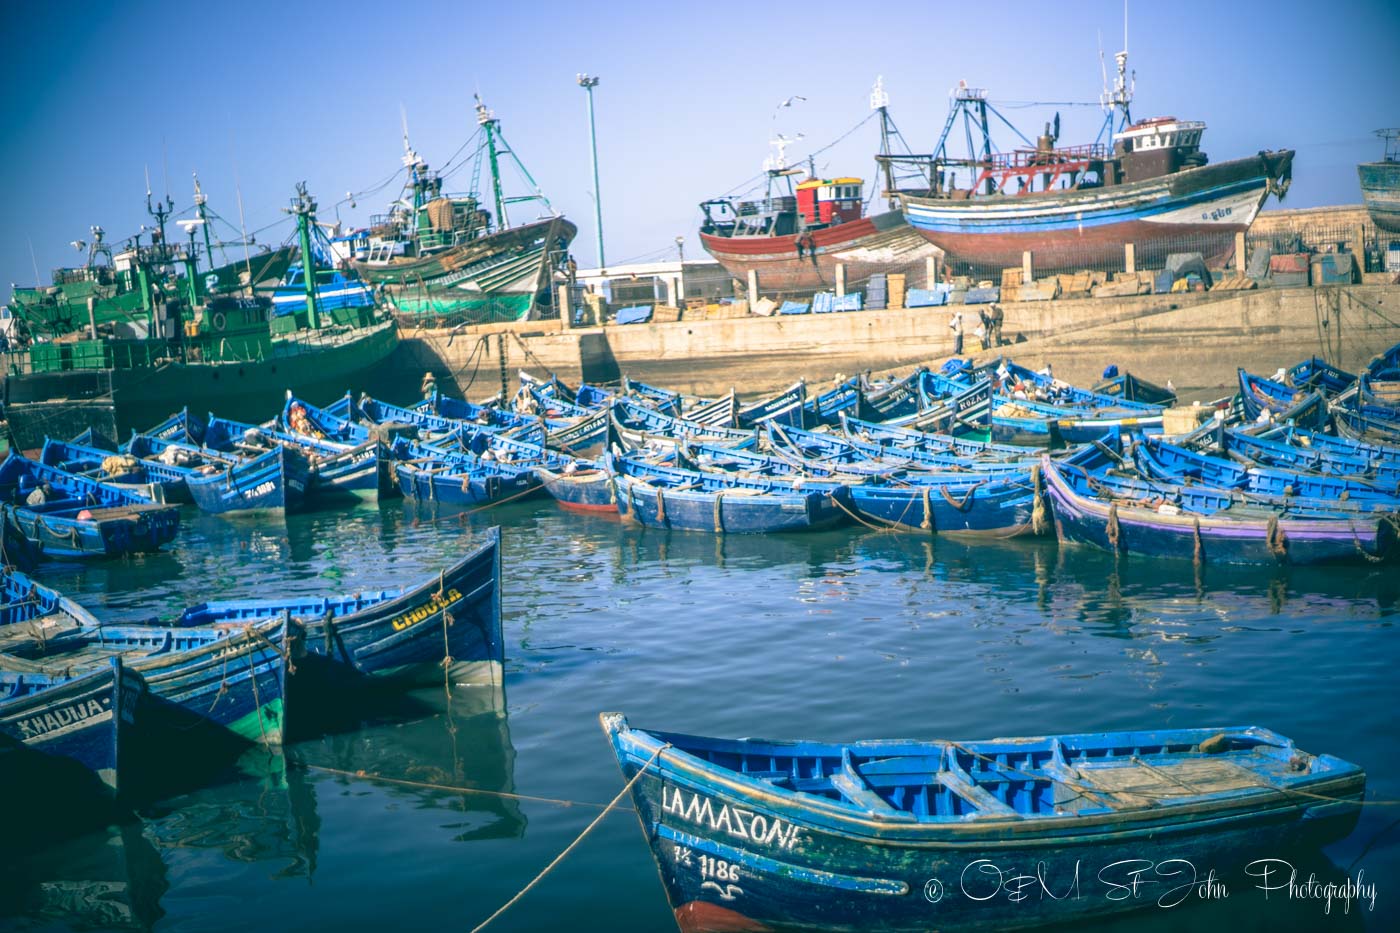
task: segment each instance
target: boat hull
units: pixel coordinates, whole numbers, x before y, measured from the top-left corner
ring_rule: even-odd
[[[535,472],[549,494],[554,497],[559,506],[565,510],[604,515],[617,516],[616,487],[610,474],[604,470],[583,468],[572,473],[556,472],[536,466]]]
[[[172,364],[158,368],[75,371],[14,375],[6,377],[6,412],[19,449],[41,448],[45,436],[73,437],[89,429],[109,438],[123,438],[168,418],[174,406],[183,405],[194,411],[216,411],[226,417],[258,423],[282,408],[288,388],[302,397],[331,400],[343,394],[347,385],[367,385],[375,368],[398,346],[398,331],[391,321],[363,330],[356,339],[295,348],[284,344],[287,354],[245,363]]]
[[[750,271],[757,273],[761,291],[834,289],[836,282],[836,267],[844,264],[847,287],[855,287],[877,273],[901,273],[918,282],[924,282],[928,259],[938,257],[942,252],[921,237],[898,212],[889,212],[810,232],[816,252],[797,253],[798,236],[746,237],[726,237],[700,232],[701,245],[735,278],[744,283]]]
[[[1366,778],[1359,768],[1338,762],[1337,773],[1308,784],[1307,796],[1272,795],[1264,801],[1225,792],[1222,799],[1063,818],[970,819],[924,824],[880,799],[838,814],[834,806],[794,801],[795,794],[720,768],[618,724],[616,714],[602,716],[679,928],[686,932],[857,930],[900,933],[938,929],[1010,929],[1076,922],[1129,909],[1159,909],[1183,903],[1197,893],[1208,869],[1234,878],[1253,860],[1336,839],[1349,833],[1357,821]],[[779,777],[805,742],[760,743],[778,753],[767,761]]]
[[[73,759],[95,774],[112,794],[118,792],[126,741],[134,732],[146,687],[140,676],[113,657],[110,666],[56,684],[38,692],[0,704],[0,737],[16,740],[29,749],[53,756]]]
[[[1221,263],[1234,253],[1234,234],[1247,230],[1270,192],[1279,189],[1276,179],[1290,170],[1292,151],[1283,151],[1187,170],[1159,178],[1108,187],[1022,196],[990,196],[959,200],[907,197],[904,210],[910,225],[956,260],[996,268],[1019,266],[1028,251],[1037,270],[1086,268],[1092,265],[1122,263],[1124,244],[1134,243],[1138,263],[1164,259],[1169,252],[1201,251],[1208,265]]]
[[[1358,165],[1358,171],[1363,202],[1376,225],[1386,231],[1400,233],[1400,162],[1377,162]]]

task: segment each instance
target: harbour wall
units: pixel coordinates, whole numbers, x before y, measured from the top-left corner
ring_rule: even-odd
[[[474,398],[491,395],[504,380],[513,388],[517,369],[556,374],[567,382],[616,380],[621,375],[695,394],[716,395],[734,388],[746,398],[765,394],[804,377],[813,388],[829,384],[834,375],[905,368],[922,363],[939,363],[954,352],[949,314],[959,307],[964,313],[964,354],[987,359],[995,352],[979,352],[975,337],[977,305],[810,315],[741,318],[566,329],[557,322],[533,322],[444,330],[404,330],[401,345],[389,362],[396,382],[416,384],[426,370]],[[1236,384],[1236,366],[1270,375],[1275,369],[1314,355],[1353,371],[1400,338],[1400,285],[1355,285],[1006,303],[1002,352],[1027,365],[1053,364],[1056,376],[1080,384],[1093,384],[1110,363],[1156,383],[1172,380],[1186,398],[1226,394]]]

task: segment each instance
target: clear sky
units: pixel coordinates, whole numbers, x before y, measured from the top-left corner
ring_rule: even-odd
[[[331,221],[337,200],[383,182],[400,164],[402,106],[414,148],[433,166],[443,165],[476,130],[471,96],[479,90],[543,190],[581,229],[573,251],[585,268],[596,262],[586,103],[575,73],[595,73],[603,215],[608,262],[674,257],[676,236],[697,256],[698,201],[730,190],[760,172],[772,132],[805,136],[788,151],[793,160],[840,137],[868,115],[870,86],[882,74],[896,122],[915,152],[930,149],[947,113],[948,91],[960,79],[988,89],[994,102],[1097,101],[1100,37],[1110,66],[1123,41],[1121,0],[1086,0],[1059,8],[1040,2],[859,4],[855,3],[665,2],[316,3],[258,0],[216,5],[183,2],[25,3],[5,2],[0,37],[0,295],[81,258],[69,244],[100,223],[117,243],[145,224],[145,174],[183,210],[192,203],[191,173],[197,170],[213,209],[237,226],[236,179],[249,228],[275,246],[292,230],[281,209],[304,179]],[[1203,147],[1216,162],[1270,148],[1296,148],[1295,179],[1286,207],[1359,202],[1355,163],[1380,157],[1375,128],[1400,125],[1400,3],[1390,0],[1299,3],[1280,0],[1137,2],[1129,12],[1130,67],[1138,73],[1134,117],[1170,115],[1209,123]],[[1063,144],[1093,141],[1102,117],[1096,107],[1030,107],[1009,103],[1001,109],[1030,137],[1060,109]],[[870,177],[877,138],[873,121],[816,159],[819,172]],[[399,183],[340,207],[341,219],[362,224],[394,196]],[[469,169],[452,177],[450,191],[468,187]],[[776,105],[794,94],[807,98],[779,111]]]

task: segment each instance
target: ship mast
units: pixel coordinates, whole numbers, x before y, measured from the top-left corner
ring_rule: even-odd
[[[214,264],[209,227],[206,211],[207,195],[203,194],[196,172],[194,178],[194,201],[199,222],[203,229],[203,234],[206,250],[206,256],[207,264],[210,269],[214,269]],[[225,253],[225,262],[227,257]]]
[[[484,144],[487,154],[497,215],[497,230],[507,229],[509,225],[506,209],[506,200],[504,196],[500,178],[496,140],[499,129],[499,122],[494,113],[485,106],[479,95],[476,95],[476,109],[478,122],[485,135]]]
[[[316,295],[316,269],[311,247],[311,232],[317,206],[315,200],[308,194],[305,182],[298,182],[297,187],[297,195],[284,211],[294,214],[297,220],[299,243],[302,256],[302,267],[308,315],[308,325],[312,330],[319,329]]]
[[[887,158],[877,160],[883,171],[888,209],[893,210],[898,207],[898,201],[895,195],[895,182],[892,163],[888,157],[892,155],[890,146],[891,126],[888,110],[889,98],[883,87],[883,76],[878,76],[871,94],[871,107],[879,112],[881,141],[879,154]]]

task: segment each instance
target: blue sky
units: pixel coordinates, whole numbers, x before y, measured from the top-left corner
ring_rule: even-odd
[[[728,191],[760,171],[771,133],[805,134],[789,157],[829,144],[867,116],[871,84],[882,74],[897,124],[915,151],[930,149],[947,113],[948,90],[961,79],[988,89],[994,102],[1095,101],[1100,90],[1099,36],[1109,60],[1123,42],[1120,0],[1083,0],[1057,16],[1043,3],[1002,2],[981,13],[965,3],[910,3],[866,7],[849,3],[519,3],[309,4],[255,0],[219,5],[131,1],[123,3],[8,3],[0,43],[0,165],[0,295],[81,258],[68,244],[99,223],[119,242],[144,224],[145,169],[158,195],[168,188],[180,211],[191,203],[191,172],[198,171],[212,208],[237,226],[236,177],[249,230],[275,246],[291,233],[281,209],[305,179],[330,221],[336,201],[381,182],[400,166],[402,106],[413,145],[432,166],[442,165],[475,131],[472,94],[479,91],[501,119],[506,136],[552,201],[581,228],[574,251],[584,267],[595,263],[586,104],[575,73],[595,73],[601,188],[608,261],[674,256],[676,235],[696,257],[699,200]],[[1270,148],[1296,148],[1295,179],[1285,207],[1358,202],[1355,164],[1381,154],[1373,129],[1400,124],[1400,4],[1383,0],[1310,3],[1176,0],[1132,5],[1129,26],[1130,67],[1138,73],[1134,116],[1171,115],[1208,122],[1204,148],[1216,162]],[[1102,117],[1095,107],[1008,106],[1002,109],[1030,136],[1059,108],[1063,143],[1093,140]],[[877,140],[873,121],[817,158],[819,172],[870,177]],[[340,207],[342,219],[362,223],[392,197],[398,184]],[[807,99],[779,112],[775,105],[793,94]],[[468,186],[464,170],[448,188]]]

